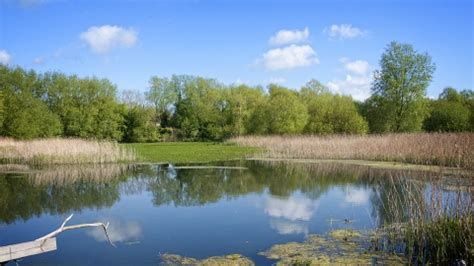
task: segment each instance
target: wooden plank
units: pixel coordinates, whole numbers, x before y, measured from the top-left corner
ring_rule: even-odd
[[[1,247],[0,248],[0,262],[4,262],[28,256],[35,255],[47,252],[56,250],[57,248],[56,238],[49,238],[44,241],[33,241]]]

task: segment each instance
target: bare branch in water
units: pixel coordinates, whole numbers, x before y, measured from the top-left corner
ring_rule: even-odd
[[[109,223],[105,224],[100,222],[94,223],[90,223],[80,224],[76,225],[66,226],[66,223],[73,217],[72,213],[68,218],[66,218],[59,228],[52,232],[46,235],[35,240],[36,241],[43,241],[43,242],[47,239],[55,237],[61,233],[65,231],[83,228],[92,227],[102,227],[109,243],[114,247],[116,247],[116,246],[111,240],[109,236],[108,229]]]

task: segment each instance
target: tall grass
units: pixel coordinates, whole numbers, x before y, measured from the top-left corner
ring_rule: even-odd
[[[41,186],[45,185],[50,186],[65,186],[81,182],[98,183],[96,184],[114,181],[122,176],[126,176],[129,171],[133,170],[134,166],[126,164],[118,164],[112,163],[110,164],[92,164],[80,165],[74,164],[60,165],[56,165],[42,169],[39,171],[32,171],[28,173],[28,177],[31,183],[36,186]]]
[[[24,164],[33,165],[56,164],[70,164],[93,163],[109,163],[133,161],[136,157],[133,151],[120,146],[114,142],[77,139],[63,139],[59,138],[22,141],[4,138],[0,140],[0,161],[5,164]]]
[[[259,155],[266,158],[325,159],[345,159],[391,161],[428,165],[434,165],[456,167],[474,170],[474,133],[407,133],[405,134],[368,135],[299,136],[244,136],[231,139],[229,141],[240,145],[264,148],[267,151]]]
[[[426,189],[422,183],[405,178],[390,178],[391,184],[388,188],[378,190],[382,211],[389,215],[384,222],[384,228],[387,232],[392,247],[396,249],[402,247],[404,252],[412,264],[428,264],[439,265],[443,264],[458,265],[472,265],[474,261],[474,205],[472,193],[459,190],[455,193],[446,193],[439,184],[440,180],[432,180],[430,186]],[[383,191],[384,196],[379,194]]]

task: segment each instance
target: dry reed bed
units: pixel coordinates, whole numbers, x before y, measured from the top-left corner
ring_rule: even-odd
[[[303,136],[244,136],[231,139],[229,141],[240,145],[264,148],[266,151],[257,156],[268,158],[303,159],[353,159],[360,160],[393,161],[418,164],[457,167],[474,170],[474,133],[407,133],[405,134],[363,135]]]
[[[38,171],[31,171],[28,175],[30,182],[36,186],[46,185],[51,186],[65,186],[80,182],[86,182],[99,184],[100,183],[108,183],[117,179],[121,176],[126,174],[133,167],[126,164],[97,164],[75,165],[66,164],[68,165],[57,165]]]
[[[100,141],[77,139],[63,139],[59,138],[47,139],[42,139],[26,141],[21,141],[4,138],[0,140],[0,159],[2,163],[17,163],[33,165],[52,164],[69,164],[92,163],[109,163],[133,161],[136,157],[134,152],[119,146],[116,142]]]

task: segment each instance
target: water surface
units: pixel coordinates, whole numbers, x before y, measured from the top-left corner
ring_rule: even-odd
[[[395,183],[401,178],[410,178],[422,183],[425,189],[429,191],[428,172],[378,170],[339,164],[296,164],[241,161],[219,163],[214,165],[237,166],[241,168],[185,169],[171,165],[141,165],[133,167],[115,165],[74,168],[65,166],[29,174],[0,174],[0,246],[33,240],[56,229],[68,215],[75,214],[70,224],[101,221],[110,223],[111,238],[118,248],[111,247],[100,229],[86,229],[65,232],[58,237],[58,251],[21,259],[21,265],[139,265],[160,263],[160,254],[171,253],[200,259],[212,256],[239,253],[250,258],[258,265],[270,265],[275,262],[257,254],[275,244],[293,241],[302,241],[310,234],[325,234],[331,230],[342,228],[362,230],[375,228],[390,220],[390,216],[385,207],[388,191],[404,193]]]

